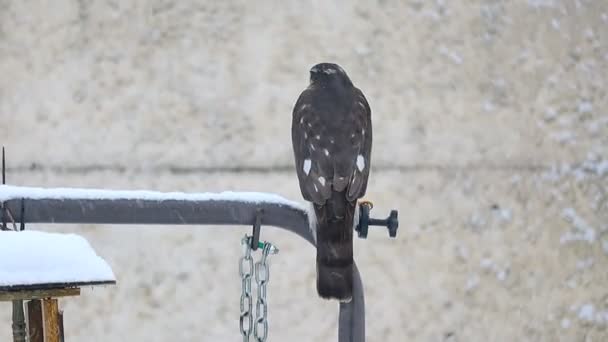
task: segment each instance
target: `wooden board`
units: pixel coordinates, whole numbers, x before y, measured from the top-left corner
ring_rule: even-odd
[[[32,290],[49,290],[69,288],[91,286],[115,285],[117,281],[111,280],[106,281],[77,282],[55,283],[51,283],[19,285],[0,286],[0,293],[5,292],[25,291]]]
[[[60,289],[37,290],[15,291],[6,291],[0,292],[0,301],[28,300],[31,299],[41,299],[55,297],[77,296],[80,295],[80,288],[62,288]]]
[[[35,299],[27,302],[27,319],[29,342],[44,342],[43,324],[42,309],[42,305],[41,300]]]
[[[61,338],[60,329],[59,319],[58,300],[53,298],[47,298],[43,300],[43,309],[44,331],[44,342],[60,342]]]

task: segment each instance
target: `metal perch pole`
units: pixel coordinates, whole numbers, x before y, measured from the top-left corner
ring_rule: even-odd
[[[37,195],[33,198],[25,196],[4,201],[5,207],[13,216],[16,222],[39,223],[86,224],[135,224],[194,225],[242,225],[253,226],[258,210],[262,209],[264,213],[262,225],[273,226],[295,233],[314,245],[314,238],[310,229],[307,213],[303,209],[282,204],[261,202],[257,203],[251,202],[212,200],[156,200],[134,199],[87,199],[71,198],[55,199]],[[351,302],[339,304],[339,330],[338,341],[343,342],[365,342],[365,314],[363,286],[359,272],[355,264],[354,273],[353,298]]]

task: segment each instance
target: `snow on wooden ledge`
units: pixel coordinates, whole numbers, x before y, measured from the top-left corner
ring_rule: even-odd
[[[299,203],[288,200],[278,195],[270,193],[248,192],[195,193],[171,192],[162,192],[143,190],[128,191],[122,190],[113,190],[70,188],[43,188],[0,185],[0,201],[4,201],[23,198],[30,199],[106,199],[110,200],[127,199],[150,200],[160,201],[169,200],[196,201],[236,201],[252,203],[266,203],[282,205],[293,207],[304,210],[304,207]]]
[[[37,231],[0,231],[0,288],[23,287],[38,285],[51,286],[56,283],[71,286],[94,284],[115,283],[115,277],[111,268],[103,259],[98,256],[85,239],[80,236],[73,234],[50,233]]]

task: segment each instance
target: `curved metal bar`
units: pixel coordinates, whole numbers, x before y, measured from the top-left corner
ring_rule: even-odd
[[[39,198],[22,198],[6,200],[6,208],[10,210],[16,222],[37,223],[93,224],[127,224],[138,225],[143,224],[188,225],[251,225],[255,222],[256,212],[259,208],[264,209],[263,224],[285,229],[298,235],[315,246],[314,238],[309,226],[307,214],[303,209],[279,203],[263,202],[258,203],[250,202],[207,200],[162,200],[122,199],[87,199],[69,198],[61,199]],[[354,264],[353,300],[348,303],[340,303],[338,341],[343,342],[365,342],[365,317],[363,285],[358,269]]]

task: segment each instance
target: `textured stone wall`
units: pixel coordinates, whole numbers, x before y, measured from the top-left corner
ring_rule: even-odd
[[[356,241],[356,257],[366,285],[369,341],[600,341],[608,338],[608,173],[608,3],[602,0],[432,1],[323,2],[319,1],[55,1],[42,3],[0,0],[0,142],[8,148],[10,184],[197,191],[245,190],[272,191],[294,199],[300,198],[292,165],[290,130],[292,105],[307,82],[309,67],[324,60],[340,63],[366,95],[373,110],[374,142],[369,198],[376,202],[375,215],[384,215],[390,208],[400,209],[401,229],[398,241],[389,241],[378,231],[366,241]],[[44,226],[39,229],[76,232],[85,235],[114,268],[120,280],[117,287],[84,292],[80,299],[65,300],[68,341],[237,340],[239,283],[236,270],[241,230],[220,235],[218,230],[151,228]],[[289,235],[273,229],[268,235],[283,251],[272,263],[270,340],[336,340],[337,306],[314,298],[314,251]],[[10,319],[9,305],[0,306],[0,322]],[[0,325],[0,340],[10,339],[9,324]]]

